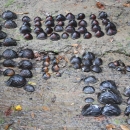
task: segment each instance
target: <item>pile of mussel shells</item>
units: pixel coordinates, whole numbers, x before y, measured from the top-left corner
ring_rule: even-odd
[[[101,67],[100,67],[103,63],[102,59],[97,57],[95,57],[95,55],[91,52],[85,52],[82,56],[82,58],[74,56],[73,55],[70,59],[70,62],[73,66],[74,69],[80,69],[84,72],[90,72],[91,71],[97,73],[101,73],[102,71]]]

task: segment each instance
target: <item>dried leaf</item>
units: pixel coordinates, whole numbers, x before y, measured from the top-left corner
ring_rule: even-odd
[[[35,116],[34,112],[31,112],[31,117],[34,118],[35,118]]]
[[[45,111],[49,111],[51,109],[49,107],[45,106],[44,106],[41,108]]]
[[[32,85],[36,85],[36,83],[34,82],[30,82],[32,81],[28,82],[28,84]]]
[[[70,46],[77,47],[80,45],[78,44],[73,44]]]
[[[130,3],[127,3],[123,4],[123,6],[128,7],[130,7]]]
[[[104,10],[105,8],[105,7],[102,3],[98,2],[97,1],[96,5],[98,8]]]
[[[88,7],[86,6],[82,8],[86,9]]]
[[[106,124],[106,128],[107,130],[111,130],[117,127],[113,126],[115,125],[109,124],[107,126]]]
[[[120,125],[121,129],[124,130],[130,130],[130,128],[128,128],[128,127],[124,125]]]
[[[15,122],[8,124],[5,126],[5,130],[6,130],[10,129],[8,128]]]

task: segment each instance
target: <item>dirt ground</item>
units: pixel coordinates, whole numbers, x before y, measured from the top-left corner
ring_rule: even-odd
[[[82,107],[86,104],[84,100],[85,98],[90,96],[94,98],[95,100],[93,104],[98,104],[102,106],[97,100],[97,94],[100,90],[99,89],[99,85],[102,81],[107,80],[114,80],[119,87],[120,92],[123,93],[124,88],[130,85],[129,78],[130,80],[130,73],[124,74],[119,73],[121,72],[113,71],[108,68],[108,63],[115,60],[121,59],[126,65],[130,65],[130,7],[124,7],[123,4],[128,0],[99,0],[106,5],[104,11],[108,13],[110,20],[114,22],[117,27],[118,33],[114,36],[110,36],[104,35],[103,37],[99,38],[94,37],[94,32],[92,38],[86,41],[81,35],[81,39],[73,40],[70,38],[66,40],[61,39],[58,41],[51,41],[49,38],[45,40],[37,40],[36,35],[32,32],[34,39],[29,41],[24,40],[22,36],[19,32],[19,29],[22,24],[21,18],[25,15],[18,15],[18,19],[15,20],[18,26],[16,29],[11,29],[11,30],[3,28],[3,29],[8,35],[8,36],[18,40],[18,46],[14,47],[0,47],[0,56],[2,52],[8,48],[18,51],[19,49],[30,48],[34,50],[39,52],[50,51],[57,52],[59,55],[64,56],[68,59],[73,56],[75,52],[79,52],[75,55],[81,56],[85,51],[89,51],[95,53],[99,57],[103,58],[103,63],[102,68],[104,72],[97,74],[91,72],[87,73],[80,70],[75,70],[71,67],[69,63],[65,63],[65,61],[62,61],[62,66],[60,71],[63,73],[61,77],[56,77],[53,73],[50,79],[46,81],[42,78],[42,74],[41,70],[42,66],[42,61],[37,61],[33,58],[34,67],[32,71],[34,76],[30,79],[26,79],[30,82],[35,83],[34,88],[35,86],[36,91],[32,93],[25,92],[22,88],[19,89],[5,86],[5,82],[9,77],[0,76],[0,130],[8,130],[4,127],[13,122],[13,124],[9,128],[9,130],[106,130],[106,125],[112,124],[116,127],[115,130],[121,130],[120,125],[125,125],[130,128],[127,124],[126,119],[127,121],[128,117],[124,116],[124,111],[127,105],[126,100],[127,98],[122,95],[123,99],[123,102],[120,106],[122,113],[119,117],[102,117],[98,118],[92,117],[82,117],[81,114]],[[6,10],[10,10],[14,12],[29,12],[28,16],[32,19],[31,24],[32,29],[34,29],[34,25],[33,21],[34,17],[39,16],[44,20],[46,16],[45,16],[43,12],[46,12],[54,16],[61,14],[65,15],[66,13],[71,12],[76,15],[79,13],[85,13],[86,17],[85,19],[88,23],[87,29],[91,32],[89,16],[92,12],[98,16],[100,10],[95,6],[96,0],[21,0],[0,0],[0,14]],[[93,85],[96,91],[94,94],[88,95],[84,94],[82,90],[85,85],[84,82],[78,83],[78,81],[83,75],[87,76],[94,75],[98,79],[97,83]],[[22,105],[22,111],[12,111],[11,115],[5,117],[5,112],[11,105],[15,106],[18,105]],[[104,25],[103,27],[101,23],[101,20],[99,20],[102,29],[105,33]],[[74,44],[79,44],[78,48],[71,46]],[[16,66],[15,70],[17,74],[20,70]],[[2,58],[0,61],[1,68],[5,69],[1,64],[3,60]],[[19,58],[15,60],[18,62],[22,59]],[[2,23],[4,22],[1,17],[0,22]],[[45,27],[43,24],[43,30]]]

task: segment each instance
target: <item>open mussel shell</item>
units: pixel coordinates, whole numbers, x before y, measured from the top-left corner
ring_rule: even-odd
[[[18,67],[22,69],[30,69],[30,71],[33,67],[32,61],[31,63],[29,60],[23,60],[18,63]]]
[[[5,32],[1,31],[0,32],[0,40],[6,38],[7,36],[7,34]]]
[[[64,39],[68,39],[69,35],[68,33],[64,32],[63,34],[62,32],[61,38]]]
[[[29,33],[31,33],[31,28],[28,26],[22,25],[20,29],[20,33],[24,34]]]
[[[88,104],[84,106],[81,113],[83,116],[100,116],[102,111],[102,108],[97,105],[94,105]]]
[[[45,26],[50,27],[54,27],[54,25],[55,25],[53,20],[48,20],[45,22]]]
[[[99,14],[98,18],[101,19],[106,19],[107,17],[107,13],[103,11],[102,10]]]
[[[95,55],[91,52],[85,52],[82,57],[84,59],[94,60],[95,59]]]
[[[105,35],[104,34],[101,30],[98,30],[95,34],[96,37],[99,38]]]
[[[50,36],[50,40],[55,41],[60,40],[60,35],[57,33],[52,33]]]
[[[8,87],[9,86],[20,88],[23,87],[26,83],[26,79],[22,76],[18,74],[14,74],[16,75],[10,77],[7,81],[6,83]]]
[[[81,20],[85,18],[85,14],[83,13],[79,13],[77,16],[77,20]]]
[[[45,30],[46,35],[47,34],[51,34],[53,31],[54,30],[50,27],[47,27]]]
[[[15,67],[16,66],[16,62],[11,59],[7,59],[3,61],[3,66],[6,67]]]
[[[64,30],[62,26],[58,25],[57,24],[54,28],[54,31],[57,32],[62,32]]]
[[[32,40],[33,38],[33,37],[30,33],[26,33],[25,35],[24,33],[24,39],[27,40]]]
[[[128,97],[130,97],[130,87],[126,87],[124,90],[124,95]]]
[[[83,88],[83,92],[87,94],[91,94],[95,92],[95,90],[93,86],[86,86]]]
[[[24,85],[23,89],[28,92],[34,92],[35,90],[34,86],[29,84],[25,86]]]
[[[5,20],[4,27],[8,29],[12,29],[17,27],[17,25],[14,21],[10,20],[7,20],[6,22]]]
[[[84,36],[83,34],[84,39],[89,39],[93,36],[92,35],[90,32],[86,32],[85,34],[84,32]]]
[[[9,59],[18,58],[18,54],[13,50],[9,49],[6,49],[2,54],[3,58],[5,59]]]
[[[41,18],[37,16],[37,17],[34,18],[34,22],[36,23],[37,21],[41,21],[42,19]]]
[[[71,38],[74,40],[80,38],[80,33],[78,31],[75,31],[71,34]]]
[[[44,32],[42,32],[37,35],[37,39],[42,40],[48,39],[47,38],[47,34]]]
[[[34,57],[34,53],[32,49],[23,49],[25,50],[21,50],[19,53],[19,57],[31,59],[35,58]]]
[[[23,22],[30,22],[31,21],[30,17],[26,16],[25,15],[22,19]]]
[[[68,20],[72,20],[76,18],[75,17],[72,13],[68,13],[66,16],[67,21]]]
[[[84,78],[84,82],[87,84],[92,83],[96,83],[97,81],[97,79],[93,76],[89,76]]]
[[[70,63],[73,64],[78,63],[76,64],[81,64],[82,62],[81,58],[80,57],[72,56],[70,59]]]
[[[17,46],[17,44],[16,40],[12,39],[14,38],[7,37],[9,38],[5,38],[3,42],[3,46]]]
[[[117,32],[118,31],[110,28],[107,30],[107,35],[111,36],[116,34]]]
[[[93,62],[93,65],[98,65],[99,66],[103,64],[103,62],[101,58],[95,58]]]
[[[27,69],[24,69],[20,71],[20,75],[26,78],[32,78],[33,76],[32,72],[31,71]]]
[[[2,18],[6,20],[10,20],[17,19],[17,15],[13,12],[9,10],[6,11],[2,13]]]
[[[101,67],[100,67],[97,65],[92,65],[91,68],[92,71],[96,73],[101,73],[102,71]]]
[[[83,27],[87,27],[87,22],[84,20],[82,20],[78,22],[78,25]]]
[[[128,105],[125,110],[124,113],[126,116],[129,116],[130,112],[130,105]]]
[[[95,100],[91,97],[87,97],[86,99],[85,97],[85,102],[88,103],[93,103],[94,101]]]
[[[6,69],[3,73],[4,76],[11,76],[15,75],[15,71],[12,69]]]
[[[69,33],[73,33],[75,30],[76,29],[72,26],[68,25],[67,27],[66,25],[65,31]]]
[[[119,105],[113,104],[107,104],[103,107],[102,111],[102,115],[107,116],[119,116],[121,113],[121,111],[119,107],[117,106]]]
[[[90,72],[91,70],[89,66],[87,66],[83,65],[81,69],[82,69],[83,72]]]
[[[81,26],[81,28],[80,26],[77,30],[80,34],[84,34],[88,31],[87,30],[86,28]]]
[[[57,20],[55,21],[65,21],[66,19],[64,15],[60,14],[58,15],[57,15],[55,19]]]

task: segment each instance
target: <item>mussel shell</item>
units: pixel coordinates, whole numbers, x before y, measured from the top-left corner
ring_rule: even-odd
[[[127,99],[127,104],[130,105],[130,98]]]
[[[37,17],[34,18],[34,22],[41,21],[42,19],[41,18],[37,16]]]
[[[70,26],[77,27],[77,23],[76,20],[70,20],[68,24],[68,26]]]
[[[49,70],[49,68],[47,67],[43,67],[42,70],[42,72],[48,72]]]
[[[84,39],[89,39],[93,36],[92,35],[90,32],[86,32],[85,34],[84,32],[84,36],[83,34]]]
[[[75,31],[71,34],[71,38],[74,40],[80,38],[80,33],[78,31]]]
[[[22,25],[20,29],[20,33],[24,34],[29,33],[31,33],[31,28],[30,27],[26,25],[27,26],[23,25]]]
[[[50,64],[50,62],[46,61],[43,62],[43,67],[48,67]]]
[[[12,29],[17,27],[17,25],[14,21],[10,20],[6,20],[8,21],[5,21],[4,26],[5,28]]]
[[[80,26],[77,30],[80,34],[84,34],[88,31],[87,30],[86,28],[81,26],[81,28]]]
[[[95,34],[95,36],[99,38],[105,35],[104,34],[101,30],[98,30]]]
[[[19,53],[19,57],[25,58],[32,59],[34,58],[34,54],[32,49],[23,49],[25,50],[21,50]]]
[[[62,38],[63,39],[67,39],[69,36],[69,34],[65,32],[64,33],[63,32],[61,36]]]
[[[105,29],[107,32],[109,28],[110,29],[116,30],[116,27],[114,23],[110,22],[109,21],[105,28]]]
[[[87,84],[92,83],[96,83],[97,81],[97,79],[93,76],[89,76],[85,78],[84,77],[84,82]]]
[[[50,62],[50,57],[48,55],[44,55],[42,59],[44,61]]]
[[[115,69],[117,66],[113,63],[115,62],[110,62],[108,65],[109,68],[111,68]]]
[[[57,25],[64,26],[64,22],[62,21],[58,21]]]
[[[58,64],[59,62],[58,58],[55,57],[52,61],[52,65]]]
[[[27,86],[23,87],[24,90],[28,92],[34,92],[35,90],[34,86],[30,85],[25,85]]]
[[[6,38],[7,36],[7,34],[5,32],[1,31],[0,32],[0,40]]]
[[[109,22],[111,21],[108,19],[102,19],[102,24],[106,26],[108,23]]]
[[[77,17],[77,20],[81,20],[85,18],[85,14],[83,13],[79,13]]]
[[[46,35],[47,34],[51,34],[53,31],[54,30],[50,27],[47,27],[45,30]]]
[[[82,20],[78,22],[78,25],[83,27],[87,27],[87,22],[84,20]]]
[[[54,64],[52,67],[52,71],[54,72],[58,72],[60,70],[60,66],[59,68],[58,64]]]
[[[93,62],[93,65],[98,65],[99,66],[103,64],[103,62],[101,58],[95,58]]]
[[[48,20],[45,22],[45,26],[50,27],[54,27],[54,21],[52,20]]]
[[[90,103],[94,102],[94,99],[92,97],[89,97],[85,98],[85,100],[86,103]]]
[[[120,92],[116,90],[103,90],[102,92],[98,94],[98,99],[100,103],[105,104],[121,104],[122,102],[122,98]]]
[[[11,59],[7,59],[3,61],[3,66],[6,67],[15,67],[16,66],[16,62]]]
[[[3,73],[4,76],[11,76],[15,75],[15,71],[12,69],[6,69]]]
[[[62,26],[58,25],[57,24],[54,28],[54,31],[57,32],[62,32],[64,30]]]
[[[87,94],[91,94],[95,92],[95,90],[93,86],[86,86],[83,88],[83,92]]]
[[[24,69],[30,69],[30,71],[33,67],[32,61],[31,63],[29,60],[23,60],[18,63],[18,67]]]
[[[76,18],[75,17],[72,13],[68,13],[66,16],[67,21],[68,20],[72,20]]]
[[[130,66],[126,66],[126,71],[129,72],[130,72]]]
[[[99,22],[97,20],[93,20],[91,23],[92,26],[97,25],[99,25]]]
[[[27,69],[24,69],[20,71],[20,75],[26,78],[32,78],[33,76],[32,72],[31,71]]]
[[[102,111],[101,107],[97,106],[99,105],[94,105],[88,104],[84,106],[81,113],[83,116],[100,116]]]
[[[90,70],[91,70],[89,66],[85,66],[83,65],[81,69],[82,69],[83,72],[90,72]]]
[[[103,11],[102,10],[99,14],[98,18],[101,19],[106,19],[107,17],[107,13]]]
[[[56,16],[56,21],[65,21],[66,19],[64,15],[60,14]]]
[[[117,106],[119,105],[113,104],[107,104],[103,107],[102,111],[102,115],[109,116],[119,116],[121,113],[121,111],[119,107]]]
[[[29,22],[25,22],[21,25],[23,26],[27,26],[31,27],[31,24]]]
[[[14,74],[16,75],[10,77],[7,81],[6,83],[8,87],[9,86],[20,88],[23,87],[26,83],[26,79],[22,76],[18,74]]]
[[[107,30],[107,35],[111,36],[116,34],[117,32],[118,31],[110,28]]]
[[[81,58],[80,57],[72,56],[70,59],[70,63],[73,64],[78,63],[76,64],[81,64],[82,62]]]
[[[54,20],[54,18],[50,15],[46,17],[46,21],[51,20],[55,21]]]
[[[76,69],[80,69],[81,68],[81,64],[75,63],[74,65],[73,63],[73,68]]]
[[[25,15],[22,19],[23,22],[30,22],[31,21],[30,17],[26,16]]]
[[[42,40],[48,39],[47,38],[47,34],[45,32],[41,32],[37,35],[37,39]]]
[[[97,31],[101,30],[101,27],[98,25],[93,25],[92,27],[92,31],[96,33]]]
[[[92,20],[95,20],[96,19],[96,15],[95,14],[92,14],[88,17]]]
[[[47,80],[52,76],[48,73],[44,73],[42,77],[43,77],[43,79]]]
[[[69,25],[65,27],[65,31],[69,33],[73,33],[75,30],[76,29],[72,26]]]
[[[91,66],[92,64],[92,60],[88,59],[83,59],[82,62],[83,65],[86,66]]]
[[[50,40],[55,41],[60,40],[60,35],[57,33],[52,33],[50,36]]]
[[[124,95],[128,97],[130,97],[130,87],[126,87],[124,90]]]
[[[128,105],[125,110],[124,113],[126,116],[129,116],[130,112],[130,105]]]
[[[34,23],[35,27],[41,27],[42,25],[40,21],[37,21]]]
[[[6,11],[2,13],[2,18],[6,20],[10,20],[17,19],[17,15],[13,12],[9,10]]]
[[[3,46],[17,46],[17,44],[16,40],[12,39],[14,38],[7,37],[9,38],[5,38],[3,42]]]
[[[35,27],[34,32],[34,33],[38,34],[44,31],[43,30],[43,29],[39,27]]]
[[[92,67],[91,65],[91,70],[96,73],[101,73],[102,71],[102,69],[97,65],[93,65]]]
[[[82,57],[84,59],[94,60],[95,59],[95,55],[91,52],[85,52]]]
[[[18,54],[13,50],[9,49],[6,49],[2,54],[3,58],[5,59],[9,59],[18,58]]]
[[[25,35],[24,33],[24,39],[28,40],[32,40],[33,38],[33,37],[30,33],[26,33]]]

